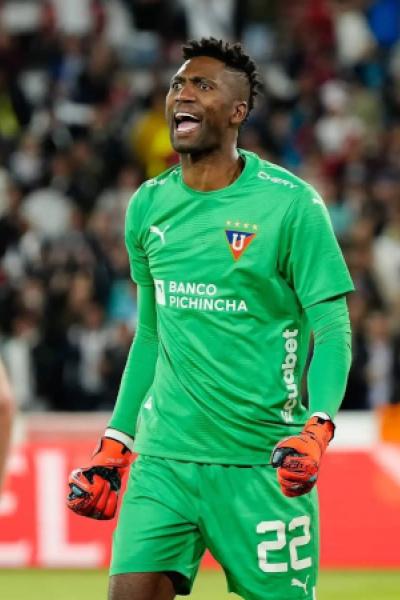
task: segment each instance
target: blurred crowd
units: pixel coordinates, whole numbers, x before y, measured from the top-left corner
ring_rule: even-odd
[[[171,75],[181,59],[180,46],[184,40],[206,36],[242,41],[259,66],[264,89],[241,135],[241,145],[297,173],[315,186],[324,198],[358,290],[348,298],[354,334],[353,364],[343,408],[366,409],[400,401],[400,4],[398,0],[297,0],[293,2],[251,0],[1,0],[0,5],[0,353],[7,365],[21,410],[88,410],[111,409],[135,329],[136,291],[129,277],[129,267],[123,239],[124,214],[129,198],[145,178],[154,176],[178,160],[170,145],[163,114],[165,92]]]

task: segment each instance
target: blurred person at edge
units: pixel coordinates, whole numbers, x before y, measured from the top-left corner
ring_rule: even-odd
[[[34,371],[33,350],[37,342],[38,334],[38,317],[32,312],[22,305],[11,321],[11,331],[2,344],[2,355],[9,374],[11,385],[15,395],[17,406],[23,410],[35,408],[37,400],[35,397],[36,388],[34,376]]]
[[[352,361],[350,369],[348,381],[341,409],[344,410],[359,410],[368,408],[368,387],[366,367],[368,359],[366,335],[365,330],[365,322],[368,309],[368,304],[364,295],[358,291],[349,296],[348,302],[350,318],[352,325]]]
[[[134,331],[130,325],[124,321],[117,321],[111,332],[110,339],[105,347],[101,363],[101,372],[104,378],[105,384],[105,391],[104,408],[111,411],[114,406],[115,401],[131,344],[134,336]]]
[[[362,138],[365,134],[365,128],[360,118],[351,113],[349,109],[349,94],[347,89],[343,82],[339,81],[330,81],[321,86],[321,101],[325,112],[317,122],[315,128],[315,134],[324,155],[328,157],[340,156],[345,146],[350,140]]]
[[[368,386],[368,408],[377,408],[389,404],[393,398],[394,384],[393,376],[394,374],[394,342],[388,315],[381,311],[376,311],[368,316],[366,323],[367,357],[366,371]]]
[[[366,17],[361,8],[356,5],[362,4],[351,0],[333,0],[331,3],[333,14],[333,19],[336,42],[337,55],[339,63],[343,68],[352,68],[365,62],[370,58],[376,46],[376,41],[370,28]]]
[[[368,306],[368,310],[379,310],[383,308],[385,304],[384,299],[373,268],[373,258],[371,242],[368,239],[364,239],[360,236],[365,235],[361,228],[372,227],[372,223],[365,219],[359,221],[352,231],[352,238],[345,249],[345,253],[349,268],[351,274],[357,290],[361,294]]]
[[[0,359],[0,495],[1,492],[5,471],[8,451],[10,442],[15,406],[15,401],[9,380],[4,365]]]
[[[395,202],[389,207],[389,211],[387,223],[380,235],[375,239],[373,247],[373,265],[375,276],[380,288],[383,297],[388,306],[395,314],[398,320],[400,316],[400,198],[397,198]]]
[[[72,348],[70,374],[75,371],[75,379],[72,383],[71,392],[69,396],[69,410],[91,410],[101,408],[104,400],[105,387],[102,372],[102,361],[105,349],[109,341],[110,335],[109,329],[105,326],[103,309],[98,303],[90,301],[82,312],[82,324],[71,326],[68,337]]]
[[[150,97],[149,108],[134,124],[130,137],[135,156],[140,160],[145,173],[146,177],[150,178],[157,175],[176,162],[178,158],[171,145],[169,137],[169,130],[165,120],[165,91],[157,86]]]
[[[20,184],[27,191],[36,187],[39,185],[44,175],[44,161],[41,152],[39,140],[31,134],[25,133],[19,141],[18,148],[10,155],[10,170],[14,180]]]
[[[126,210],[130,199],[139,186],[141,179],[139,170],[133,165],[126,165],[121,167],[118,173],[116,181],[114,185],[104,190],[97,199],[95,209],[105,213],[109,218],[112,224],[113,231],[123,237],[125,216]]]
[[[204,36],[212,36],[218,38],[224,38],[231,41],[235,35],[235,19],[238,2],[235,0],[178,0],[184,11],[188,29],[188,38],[200,38]]]
[[[3,66],[0,66],[0,147],[12,150],[14,142],[23,128],[27,126],[31,117],[31,107],[23,91],[16,78],[9,76]]]
[[[397,330],[394,339],[394,351],[393,374],[393,381],[394,383],[393,390],[392,403],[400,403],[400,330]]]

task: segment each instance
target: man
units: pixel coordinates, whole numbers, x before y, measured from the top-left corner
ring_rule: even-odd
[[[100,445],[87,468],[71,473],[68,505],[79,514],[108,519],[115,513],[120,476],[130,464],[133,449],[140,454],[133,466],[114,538],[109,598],[113,600],[171,600],[177,594],[189,594],[204,550],[208,547],[225,570],[229,588],[247,600],[315,599],[318,552],[318,523],[315,484],[321,457],[334,433],[333,419],[343,396],[350,360],[350,330],[345,294],[354,288],[336,241],[322,200],[310,186],[286,171],[236,147],[238,131],[252,107],[258,82],[255,65],[239,44],[232,45],[210,38],[183,47],[184,63],[172,79],[165,104],[173,148],[180,154],[180,164],[142,185],[129,204],[126,220],[126,239],[133,279],[138,283],[139,317],[138,330],[126,366],[114,412]],[[314,352],[308,376],[309,411],[301,403],[300,388],[312,329],[314,334]]]
[[[4,478],[7,458],[10,442],[14,410],[14,399],[9,381],[5,369],[1,360],[0,361],[0,495]]]

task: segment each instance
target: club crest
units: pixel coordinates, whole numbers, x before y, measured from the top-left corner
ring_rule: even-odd
[[[238,260],[245,250],[249,245],[256,235],[257,225],[252,225],[245,223],[240,228],[236,229],[229,228],[225,229],[226,237],[231,251],[235,261]],[[232,225],[239,226],[242,224],[237,222],[233,223],[228,221],[226,225]]]

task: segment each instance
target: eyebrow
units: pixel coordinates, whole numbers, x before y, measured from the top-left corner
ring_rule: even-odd
[[[193,83],[198,83],[203,82],[210,83],[216,86],[218,84],[215,80],[208,78],[204,76],[195,76],[187,78],[180,75],[175,75],[171,80],[171,84],[177,82],[182,83],[188,80]]]

